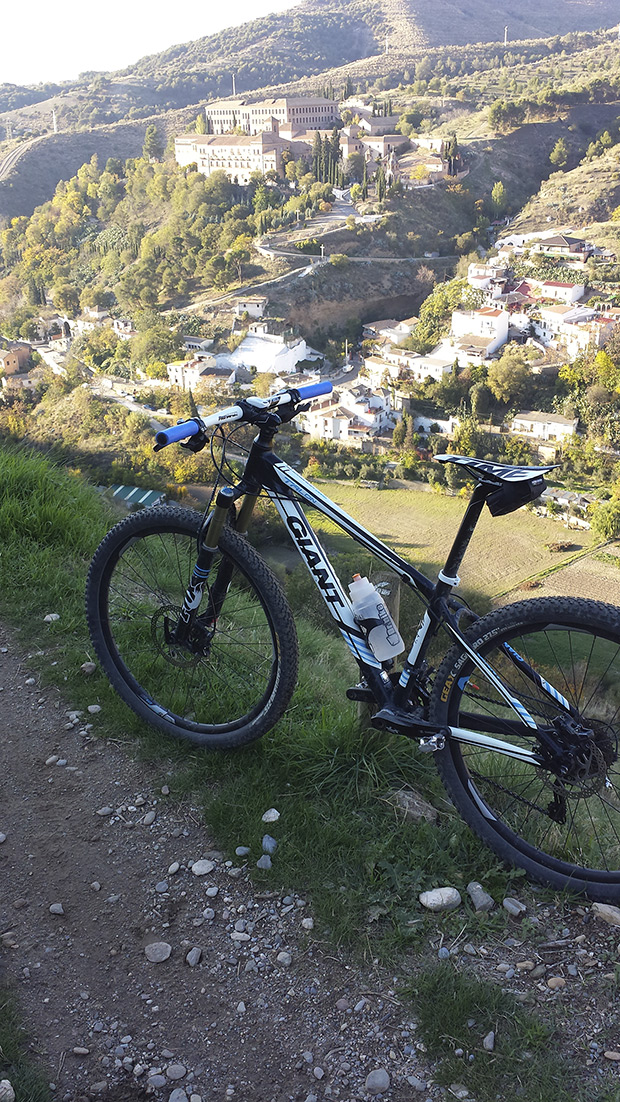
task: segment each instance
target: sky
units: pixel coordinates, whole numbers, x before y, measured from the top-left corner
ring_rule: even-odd
[[[149,5],[131,0],[108,0],[102,5],[85,4],[82,0],[64,0],[59,4],[46,0],[28,0],[23,4],[10,0],[3,7],[0,35],[0,83],[33,84],[76,79],[79,73],[92,70],[113,71],[130,65],[146,55],[161,51],[171,46],[209,35],[229,26],[238,25],[257,17],[293,6],[296,0],[230,0],[225,4],[192,0],[152,0]]]

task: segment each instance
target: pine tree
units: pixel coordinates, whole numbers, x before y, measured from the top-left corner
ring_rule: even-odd
[[[320,176],[322,163],[323,147],[320,133],[316,130],[314,139],[312,157],[312,170],[314,177],[317,181],[320,180]]]
[[[364,161],[364,165],[362,181],[361,187],[362,191],[362,199],[365,200],[368,198],[368,182],[367,163],[368,162]]]
[[[385,198],[386,190],[386,184],[385,171],[382,163],[379,163],[376,174],[375,181],[377,198],[380,202]]]

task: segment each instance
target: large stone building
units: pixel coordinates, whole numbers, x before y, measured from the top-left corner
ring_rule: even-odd
[[[175,156],[178,164],[185,166],[195,163],[200,173],[207,176],[218,170],[224,171],[230,178],[240,184],[247,184],[253,172],[257,171],[263,174],[273,171],[282,176],[282,151],[289,149],[290,143],[280,138],[275,132],[265,132],[252,136],[235,134],[209,135],[185,134],[175,139]]]
[[[338,106],[334,101],[319,97],[284,97],[264,100],[254,103],[249,103],[243,98],[221,100],[206,104],[205,113],[212,133],[216,135],[228,133],[239,128],[251,135],[256,134],[285,125],[289,125],[298,130],[313,130],[332,127],[339,121]]]

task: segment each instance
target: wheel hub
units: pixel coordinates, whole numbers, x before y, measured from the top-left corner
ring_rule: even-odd
[[[180,617],[180,608],[176,606],[163,606],[151,617],[151,634],[158,652],[169,664],[182,668],[196,666],[209,652],[213,631],[207,631],[204,626],[198,620],[193,624],[187,641],[181,643],[174,639],[175,629]]]

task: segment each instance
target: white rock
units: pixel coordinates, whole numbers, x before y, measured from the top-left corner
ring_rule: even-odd
[[[93,704],[88,706],[87,711],[91,714],[96,714],[100,712],[101,710],[101,706],[96,704]]]
[[[108,816],[113,814],[113,808],[109,806],[104,806],[97,810],[96,814],[103,817]]]
[[[143,822],[144,825],[149,826],[153,824],[155,820],[156,816],[156,812],[154,810],[150,810],[144,815]]]
[[[202,956],[202,949],[199,947],[193,947],[187,954],[185,959],[187,963],[190,967],[195,967],[199,963]]]
[[[190,868],[194,876],[203,876],[208,874],[213,871],[215,867],[215,862],[204,859],[203,860],[195,861]]]
[[[292,962],[292,958],[291,954],[287,951],[281,951],[277,956],[277,962],[284,967],[289,967]]]
[[[56,613],[49,613],[44,617],[43,622],[46,623],[52,623],[60,620],[60,615]]]
[[[0,1102],[15,1102],[15,1093],[10,1081],[6,1079],[2,1079],[0,1082]]]
[[[1,832],[0,833],[0,844],[3,844],[6,840],[7,835]]]
[[[620,926],[620,908],[607,904],[594,902],[591,909],[594,915],[611,925]]]
[[[262,817],[262,821],[266,823],[276,822],[280,818],[280,814],[275,808],[271,808],[264,813]]]
[[[53,903],[49,908],[49,912],[52,914],[61,916],[65,914],[63,906],[61,903]]]
[[[419,901],[423,907],[432,911],[436,912],[454,909],[461,905],[461,897],[458,890],[450,886],[446,886],[421,893],[419,896]]]
[[[167,871],[168,871],[168,875],[173,875],[179,871],[180,865],[178,861],[174,861],[169,867]]]
[[[314,921],[313,921],[312,917],[308,917],[301,920],[303,921],[301,923],[303,929],[309,930],[313,929],[314,925]]]
[[[170,944],[162,941],[163,942],[153,942],[146,946],[144,952],[148,960],[154,963],[159,963],[165,961],[170,957],[172,949]]]
[[[237,1004],[236,1011],[239,1014],[244,1014],[246,1011],[246,1007],[245,1002],[241,1001]]]
[[[96,669],[96,664],[91,661],[87,661],[82,664],[80,668],[83,673],[88,676],[93,674]]]
[[[485,1051],[492,1052],[495,1046],[495,1035],[494,1031],[490,1031],[483,1039],[482,1044]]]
[[[384,1092],[389,1089],[391,1080],[389,1074],[383,1068],[374,1070],[366,1077],[365,1084],[365,1088],[367,1092],[373,1096]]]

